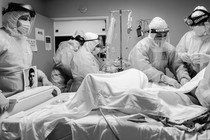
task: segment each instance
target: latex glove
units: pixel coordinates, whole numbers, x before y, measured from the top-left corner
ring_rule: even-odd
[[[182,53],[181,56],[182,61],[189,63],[192,63],[191,57],[192,56],[186,53]]]
[[[161,78],[161,82],[162,82],[168,85],[172,86],[176,88],[180,88],[181,86],[178,82],[178,81],[165,75],[162,75]]]
[[[182,78],[180,82],[180,83],[182,86],[188,82],[189,82],[189,80],[185,78]]]
[[[205,63],[210,61],[210,55],[198,53],[195,53],[197,54],[193,54],[191,57],[191,61],[192,60],[194,64],[200,64]]]
[[[9,101],[0,91],[0,114],[1,114],[8,109],[9,105]]]

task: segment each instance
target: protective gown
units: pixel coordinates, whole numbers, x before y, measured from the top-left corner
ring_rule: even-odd
[[[4,14],[2,23],[3,27],[0,30],[0,89],[4,95],[6,97],[10,96],[18,92],[23,91],[24,87],[23,70],[24,69],[30,67],[32,64],[32,60],[33,54],[30,45],[27,40],[27,37],[26,37],[20,33],[17,29],[18,20],[21,16],[26,15],[27,15],[27,12],[19,12],[12,11],[14,12],[9,12]],[[46,76],[41,70],[37,69],[38,81],[42,83],[44,86],[51,85]]]
[[[104,72],[100,71],[100,63],[92,53],[91,53],[94,49],[98,43],[98,40],[95,40],[86,42],[85,43],[75,54],[71,62],[71,69],[74,81],[73,82],[72,86],[71,91],[77,91],[77,90],[81,84],[86,75],[90,73],[102,73]],[[88,38],[88,36],[85,36],[89,39],[93,39],[92,38]]]
[[[149,37],[145,37],[145,38],[138,42],[134,48],[133,48],[129,54],[128,58],[132,66],[133,67],[139,70],[144,72],[147,76],[149,81],[154,82],[161,82],[161,76],[166,74],[166,68],[167,68],[174,74],[175,78],[179,81],[183,78],[190,80],[192,78],[190,78],[186,69],[182,63],[183,62],[179,59],[174,47],[170,44],[166,42],[165,42],[161,48],[156,46],[156,45],[153,39]]]
[[[70,40],[68,41],[64,41],[60,43],[58,50],[57,50],[55,55],[53,58],[55,65],[52,71],[51,76],[51,80],[54,85],[58,87],[59,87],[62,92],[67,92],[70,90],[71,84],[73,79],[70,67],[70,63],[74,55],[77,50],[76,48],[75,50],[75,46],[79,46],[79,43],[75,40]]]
[[[7,97],[17,92],[22,91],[24,86],[23,83],[23,75],[22,70],[32,65],[32,51],[29,44],[26,40],[26,37],[15,38],[8,33],[1,29],[0,32],[0,88],[3,92],[6,97]]]
[[[210,55],[210,36],[208,35],[201,37],[195,35],[194,31],[190,31],[186,33],[185,33],[181,39],[176,47],[176,49],[180,57],[181,57],[186,54],[189,54],[202,53]],[[196,64],[191,63],[190,65],[191,65],[194,71],[198,72],[202,70],[202,69],[208,65],[208,62],[204,63]]]

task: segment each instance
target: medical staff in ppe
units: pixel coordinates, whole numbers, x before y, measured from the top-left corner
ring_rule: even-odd
[[[0,86],[0,90],[3,92],[0,92],[0,113],[7,110],[9,103],[7,97],[24,90],[23,69],[28,68],[32,65],[32,51],[26,37],[29,34],[34,22],[36,14],[32,7],[29,5],[25,4],[13,3],[9,3],[7,8],[3,12],[2,23],[3,27],[0,30]],[[41,70],[37,70],[39,82],[40,80],[43,85],[51,85],[46,76]]]
[[[101,48],[99,38],[100,37],[96,34],[91,32],[87,32],[86,34],[85,32],[86,39],[84,45],[75,53],[70,66],[72,72],[73,78],[74,79],[73,82],[72,86],[71,91],[77,91],[77,90],[81,84],[86,75],[90,73],[102,73],[104,72],[100,71],[100,63],[96,58],[97,54],[100,52]]]
[[[70,65],[72,59],[74,55],[84,43],[85,41],[85,35],[83,31],[81,30],[77,30],[74,35],[68,41],[64,41],[59,44],[59,47],[56,52],[53,58],[54,62],[54,66],[52,71],[51,74],[51,81],[53,84],[54,85],[60,88],[61,92],[69,92],[70,90],[71,85],[73,81],[73,77],[71,72]]]
[[[200,71],[205,67],[207,66],[210,60],[210,37],[209,28],[210,30],[209,21],[210,15],[206,8],[203,6],[197,6],[190,15],[186,18],[185,17],[185,22],[191,29],[191,30],[184,34],[180,41],[179,42],[176,47],[176,49],[181,59],[184,61],[189,73],[191,77],[193,77]]]
[[[132,67],[142,71],[146,74],[150,82],[164,83],[165,84],[172,86],[176,88],[179,88],[186,83],[191,79],[188,73],[181,60],[179,59],[174,46],[173,46],[166,41],[169,30],[167,23],[163,19],[159,17],[154,17],[151,21],[149,25],[149,32],[148,36],[138,42],[134,48],[131,51],[128,58],[130,62]],[[166,68],[167,68],[174,74],[175,78],[175,79],[170,77],[166,75]]]

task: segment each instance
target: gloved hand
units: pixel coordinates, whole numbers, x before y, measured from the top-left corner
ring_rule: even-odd
[[[189,82],[189,80],[185,78],[182,78],[180,81],[180,83],[182,86],[188,82]]]
[[[183,62],[192,63],[191,57],[192,56],[186,53],[182,53],[180,58],[181,58]]]
[[[205,63],[210,61],[210,55],[198,53],[194,54],[192,54],[191,59],[192,60],[194,64],[198,64]]]
[[[172,86],[176,88],[180,88],[181,86],[178,82],[177,80],[176,82],[176,80],[165,75],[162,75],[161,78],[161,82],[162,82],[168,85]]]
[[[8,109],[9,105],[9,101],[1,92],[0,90],[0,114],[1,114]]]

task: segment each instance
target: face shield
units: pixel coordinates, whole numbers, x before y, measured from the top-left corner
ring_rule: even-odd
[[[154,41],[159,47],[163,47],[162,46],[165,42],[167,38],[167,33],[168,35],[169,29],[167,28],[165,29],[151,29],[150,32],[152,34],[154,34]]]
[[[10,30],[11,35],[15,36],[26,35],[30,34],[31,30],[33,26],[36,14],[32,7],[30,5],[24,4],[13,3],[9,3],[8,8],[3,11],[3,27],[5,27],[9,32]]]
[[[24,13],[23,15],[18,18],[17,25],[17,29],[20,34],[25,36],[30,34],[34,24],[35,18],[32,18],[29,13]]]
[[[195,34],[195,35],[200,37],[206,35],[207,34],[206,29],[207,28],[203,25],[198,25],[200,26],[193,26],[192,28]]]
[[[29,12],[30,13],[30,17],[33,18],[35,18],[36,14],[35,10],[29,5],[27,4],[14,3],[12,2],[10,3],[9,3],[7,8],[2,12],[3,15],[8,12],[16,11],[23,12]]]
[[[96,55],[100,53],[101,49],[101,44],[99,38],[95,39],[85,40],[85,42],[87,42],[88,44],[88,42],[92,44],[95,44],[91,46],[93,46],[91,53],[94,55]],[[94,47],[94,45],[95,45],[95,46]]]
[[[84,46],[87,50],[88,51],[92,53],[95,49],[96,47],[99,43],[99,38],[97,34],[90,32],[86,32],[88,33],[85,33],[86,40],[85,41]]]
[[[206,23],[205,21],[206,34],[209,35],[210,35],[210,17]]]
[[[186,18],[184,20],[187,25],[191,27],[197,36],[202,36],[207,34],[207,32],[208,32],[205,24],[208,20],[210,16],[210,12],[209,14],[208,11],[201,9],[197,9],[192,12],[194,13],[192,13]]]

